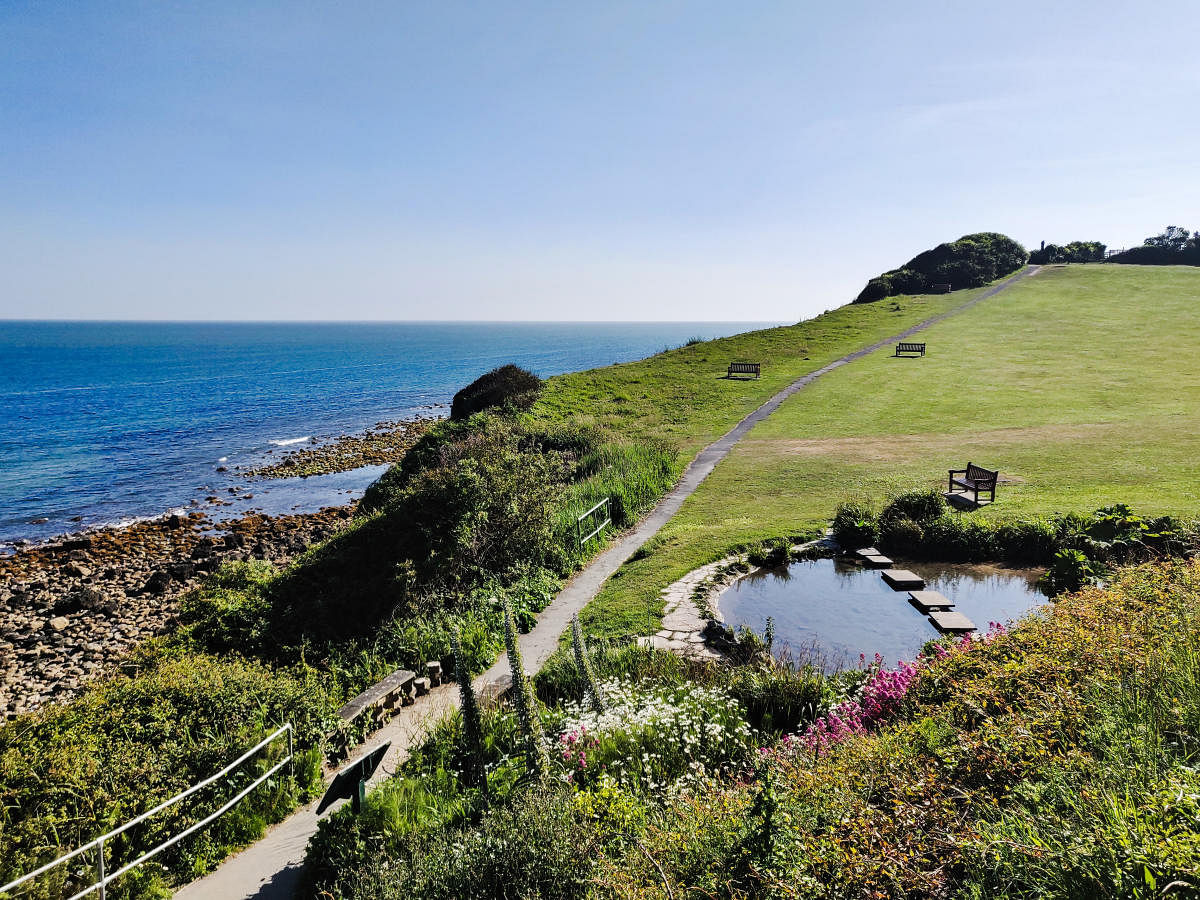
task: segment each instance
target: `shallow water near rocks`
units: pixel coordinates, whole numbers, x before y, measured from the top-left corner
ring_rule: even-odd
[[[879,652],[891,666],[900,659],[913,660],[925,642],[939,636],[932,623],[908,601],[908,591],[895,591],[883,580],[879,571],[834,559],[818,559],[752,572],[733,583],[719,598],[720,613],[729,625],[744,625],[761,633],[768,617],[774,618],[776,650],[787,649],[795,658],[812,658],[828,671],[857,665],[861,653],[869,659]],[[1040,571],[996,567],[896,561],[896,567],[909,569],[925,579],[927,589],[941,592],[984,633],[992,621],[1006,623],[1049,601],[1035,586]]]

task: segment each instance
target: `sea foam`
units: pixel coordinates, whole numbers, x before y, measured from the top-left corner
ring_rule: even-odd
[[[287,439],[273,439],[269,441],[270,444],[281,447],[309,441],[311,436],[300,437]]]

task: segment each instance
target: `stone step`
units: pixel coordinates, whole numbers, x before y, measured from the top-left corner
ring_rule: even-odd
[[[929,613],[929,618],[937,629],[943,633],[964,633],[976,631],[976,625],[962,613],[951,610],[944,611],[933,611]]]
[[[886,556],[880,555],[861,556],[862,561],[868,568],[885,569],[889,568],[894,565],[894,561]]]
[[[919,590],[924,589],[925,583],[923,579],[912,572],[907,570],[888,568],[881,572],[882,578],[895,590]]]
[[[927,613],[934,609],[946,610],[952,608],[955,604],[938,591],[926,590],[909,591],[910,602],[922,613]]]

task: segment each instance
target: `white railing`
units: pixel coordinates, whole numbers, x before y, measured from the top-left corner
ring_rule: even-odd
[[[78,900],[98,890],[101,900],[106,900],[106,885],[220,817],[261,784],[293,759],[293,728],[288,722],[220,771],[115,829],[19,878],[0,888],[0,896],[95,848],[98,852],[97,870],[98,880],[71,896],[68,900]],[[287,738],[288,754],[216,811],[113,872],[105,874],[104,843],[219,780],[286,732]]]
[[[603,529],[611,524],[610,498],[606,497],[577,518],[577,539],[581,550],[588,541],[598,536]],[[589,527],[593,529],[586,535],[582,532]]]

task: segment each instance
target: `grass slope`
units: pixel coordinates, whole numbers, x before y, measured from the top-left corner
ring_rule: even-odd
[[[530,414],[534,422],[597,426],[626,441],[660,439],[681,450],[686,459],[725,432],[779,390],[801,376],[863,346],[882,339],[969,301],[984,289],[942,295],[894,297],[880,303],[842,307],[797,324],[736,335],[674,349],[643,360],[553,377]],[[727,364],[734,360],[758,361],[763,364],[761,379],[726,379]]]
[[[1074,267],[1049,269],[924,332],[930,355],[922,359],[896,359],[883,350],[829,374],[788,401],[741,442],[660,533],[647,552],[621,569],[582,616],[591,633],[618,634],[643,630],[659,610],[659,588],[738,544],[823,528],[839,501],[856,494],[881,499],[895,490],[943,485],[947,469],[973,461],[1003,472],[997,504],[977,515],[1005,518],[1062,511],[1085,511],[1120,500],[1149,513],[1193,514],[1200,505],[1200,486],[1192,476],[1200,449],[1200,355],[1200,272],[1191,267]]]

